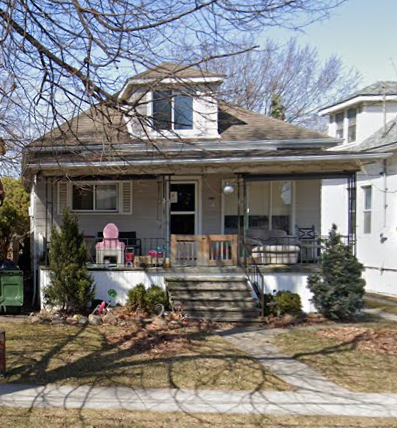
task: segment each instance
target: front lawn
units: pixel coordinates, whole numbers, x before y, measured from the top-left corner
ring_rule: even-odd
[[[287,390],[291,388],[266,370],[255,360],[247,356],[219,337],[201,329],[198,325],[170,329],[166,326],[158,327],[123,328],[118,326],[87,327],[63,325],[32,325],[27,322],[2,322],[0,317],[0,330],[6,330],[7,376],[4,382],[35,384],[45,384],[49,383],[103,386],[126,386],[140,388],[166,388],[252,390],[258,389],[277,390]]]
[[[300,329],[279,335],[275,340],[281,351],[309,365],[337,384],[353,391],[362,392],[397,393],[397,324],[392,322],[381,321],[374,323],[351,324],[343,326],[334,325],[323,328]]]

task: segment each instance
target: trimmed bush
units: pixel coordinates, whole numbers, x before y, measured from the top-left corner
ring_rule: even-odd
[[[265,293],[264,298],[265,309],[264,312],[265,316],[278,316],[288,314],[294,316],[299,316],[301,313],[301,300],[299,295],[295,293],[288,291],[279,291],[273,294],[269,293]]]
[[[159,303],[166,307],[168,306],[168,300],[166,292],[159,286],[152,284],[147,290],[143,284],[138,284],[128,292],[128,299],[127,304],[135,310],[139,309],[145,312],[152,313],[154,312],[155,305]]]
[[[340,235],[337,231],[336,225],[333,225],[328,237],[324,243],[324,249],[320,259],[320,273],[312,275],[308,278],[308,287],[313,294],[312,301],[319,312],[328,318],[335,319],[352,319],[364,305],[363,299],[365,290],[365,281],[361,277],[364,268],[353,253],[351,246],[344,244]]]
[[[146,289],[144,285],[145,284],[140,283],[130,290],[129,291],[127,295],[128,297],[127,305],[131,306],[134,310],[138,309],[139,308],[143,310],[145,310],[145,303]]]
[[[152,284],[149,288],[146,293],[146,299],[145,297],[146,305],[147,307],[150,312],[153,312],[155,305],[159,303],[166,307],[168,306],[168,300],[166,292],[159,286]]]
[[[276,308],[277,312],[281,315],[288,314],[294,316],[298,316],[302,313],[302,308],[300,296],[296,293],[293,293],[289,291],[278,291],[275,296]]]

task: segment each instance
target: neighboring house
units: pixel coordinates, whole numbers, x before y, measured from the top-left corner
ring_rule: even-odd
[[[384,154],[333,152],[326,150],[342,141],[219,101],[220,87],[224,76],[167,63],[128,79],[118,96],[120,108],[108,107],[104,104],[83,113],[29,145],[24,153],[24,177],[30,184],[34,263],[42,282],[46,281],[46,243],[50,241],[51,226],[61,224],[63,208],[68,207],[79,214],[80,227],[85,233],[92,258],[90,267],[96,279],[100,297],[105,296],[106,288],[117,288],[122,304],[129,287],[139,282],[163,284],[165,276],[212,275],[224,276],[251,275],[254,270],[264,282],[267,290],[288,289],[300,292],[304,299],[304,309],[309,308],[306,280],[311,262],[316,262],[317,248],[303,254],[298,229],[308,228],[314,233],[305,237],[314,245],[321,229],[321,183],[323,178],[347,180],[353,187],[355,174],[366,164],[384,158]],[[111,221],[130,238],[134,232],[137,240],[131,246],[135,254],[146,255],[150,251],[162,251],[171,261],[171,269],[129,267],[120,262],[114,267],[98,265],[94,245],[99,232]],[[243,261],[250,260],[250,247],[241,243],[244,236],[270,237],[272,232],[279,236],[275,251],[298,251],[300,263],[285,266],[250,264],[246,270],[239,266]],[[340,215],[347,218],[352,213],[346,208]],[[268,263],[272,258],[258,257],[259,262]],[[292,257],[282,260],[290,263],[296,260]]]
[[[363,167],[357,175],[356,234],[357,244],[357,256],[365,267],[364,275],[367,282],[367,290],[397,296],[397,82],[384,81],[373,84],[330,106],[323,109],[320,114],[329,116],[329,135],[345,139],[344,143],[334,150],[347,150],[357,153],[369,153],[390,154],[387,158]],[[339,186],[335,183],[324,183],[323,192],[323,225],[326,229],[332,222],[336,222],[343,233],[347,232],[346,219],[338,215],[339,210],[347,204],[346,186],[341,182]]]

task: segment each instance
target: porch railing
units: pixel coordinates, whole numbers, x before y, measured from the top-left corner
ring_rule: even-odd
[[[190,266],[236,266],[238,259],[238,235],[171,235],[171,264],[175,266],[181,265]]]

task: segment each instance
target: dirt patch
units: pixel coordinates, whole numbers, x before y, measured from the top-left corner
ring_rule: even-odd
[[[153,356],[159,354],[166,356],[178,355],[182,352],[192,348],[194,339],[212,333],[215,329],[226,328],[231,328],[223,324],[215,323],[209,321],[190,319],[189,318],[181,319],[175,314],[171,314],[164,317],[142,318],[137,313],[124,308],[114,312],[119,321],[118,326],[113,328],[107,325],[102,325],[100,328],[102,333],[109,344],[116,346],[121,350],[129,350],[131,354],[140,354],[145,353]]]
[[[397,355],[397,331],[389,329],[377,329],[358,327],[345,327],[341,328],[331,328],[317,331],[315,334],[317,337],[335,340],[353,345],[356,350],[365,351],[373,353],[384,353],[393,355]]]

